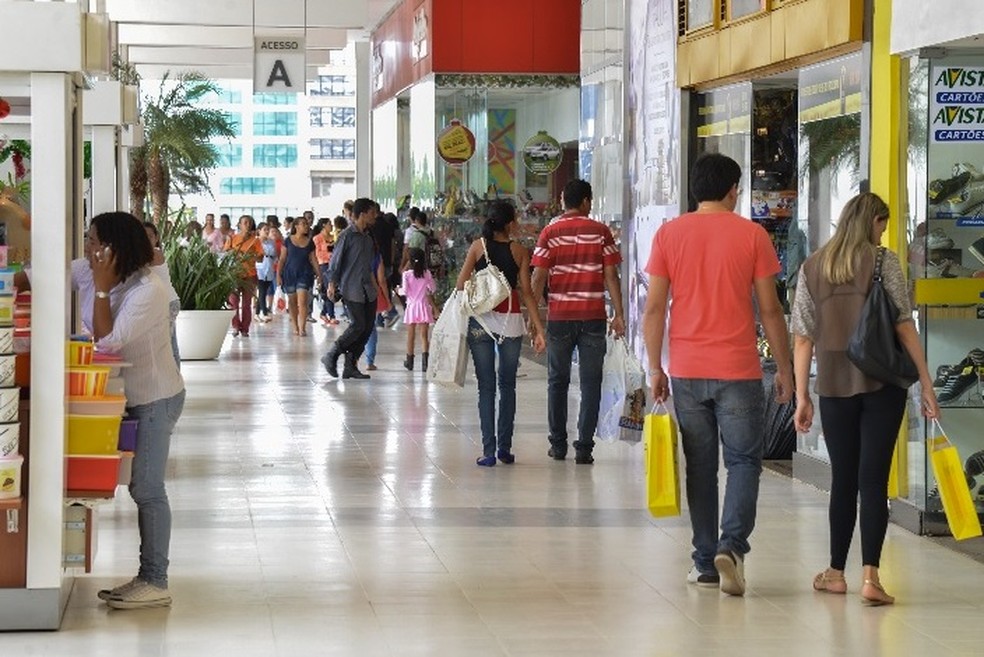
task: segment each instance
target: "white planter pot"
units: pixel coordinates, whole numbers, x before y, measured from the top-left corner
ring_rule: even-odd
[[[181,360],[209,360],[217,358],[230,327],[231,320],[234,314],[233,310],[195,311],[181,310],[178,315],[176,322],[176,329],[177,339]]]

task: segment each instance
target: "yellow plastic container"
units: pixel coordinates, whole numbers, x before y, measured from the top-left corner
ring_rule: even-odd
[[[94,344],[90,341],[70,340],[66,342],[66,361],[69,366],[88,366],[92,364],[94,351]]]
[[[75,415],[69,413],[66,452],[71,455],[116,455],[121,421],[121,416]]]

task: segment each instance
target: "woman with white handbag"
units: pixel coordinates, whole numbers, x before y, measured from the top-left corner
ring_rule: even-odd
[[[495,465],[497,460],[507,464],[513,463],[512,442],[516,404],[516,377],[523,337],[527,332],[520,306],[520,298],[528,310],[533,327],[533,345],[538,354],[545,349],[545,330],[537,309],[530,282],[530,254],[526,248],[510,238],[517,225],[515,207],[504,201],[495,201],[490,205],[481,238],[471,243],[457,280],[456,289],[465,293],[465,304],[471,311],[467,340],[474,362],[479,395],[478,406],[482,432],[483,454],[476,462],[479,466],[490,467]],[[499,414],[495,412],[497,385],[499,394]],[[499,357],[498,374],[496,370],[496,351]]]

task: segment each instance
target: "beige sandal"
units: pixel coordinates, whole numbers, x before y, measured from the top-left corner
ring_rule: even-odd
[[[836,594],[846,594],[847,588],[846,581],[843,575],[832,575],[826,570],[817,574],[813,581],[813,590],[818,591]]]
[[[862,587],[862,604],[866,606],[881,606],[894,604],[895,598],[887,593],[879,582],[871,579],[864,579],[864,586],[870,586],[875,589],[878,593],[877,597],[872,597],[864,595],[864,590]]]

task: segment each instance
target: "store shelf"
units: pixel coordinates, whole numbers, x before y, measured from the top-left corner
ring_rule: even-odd
[[[72,490],[67,490],[64,497],[68,500],[98,499],[103,500],[113,499],[115,496],[115,491],[110,492],[104,491],[94,491]]]
[[[23,507],[24,499],[23,497],[20,497],[12,499],[4,499],[0,500],[0,511],[2,511],[14,509],[18,510]]]
[[[916,279],[915,284],[915,301],[917,305],[928,305],[932,306],[947,305],[974,305],[984,303],[981,295],[984,291],[984,278],[930,278],[928,279]]]

